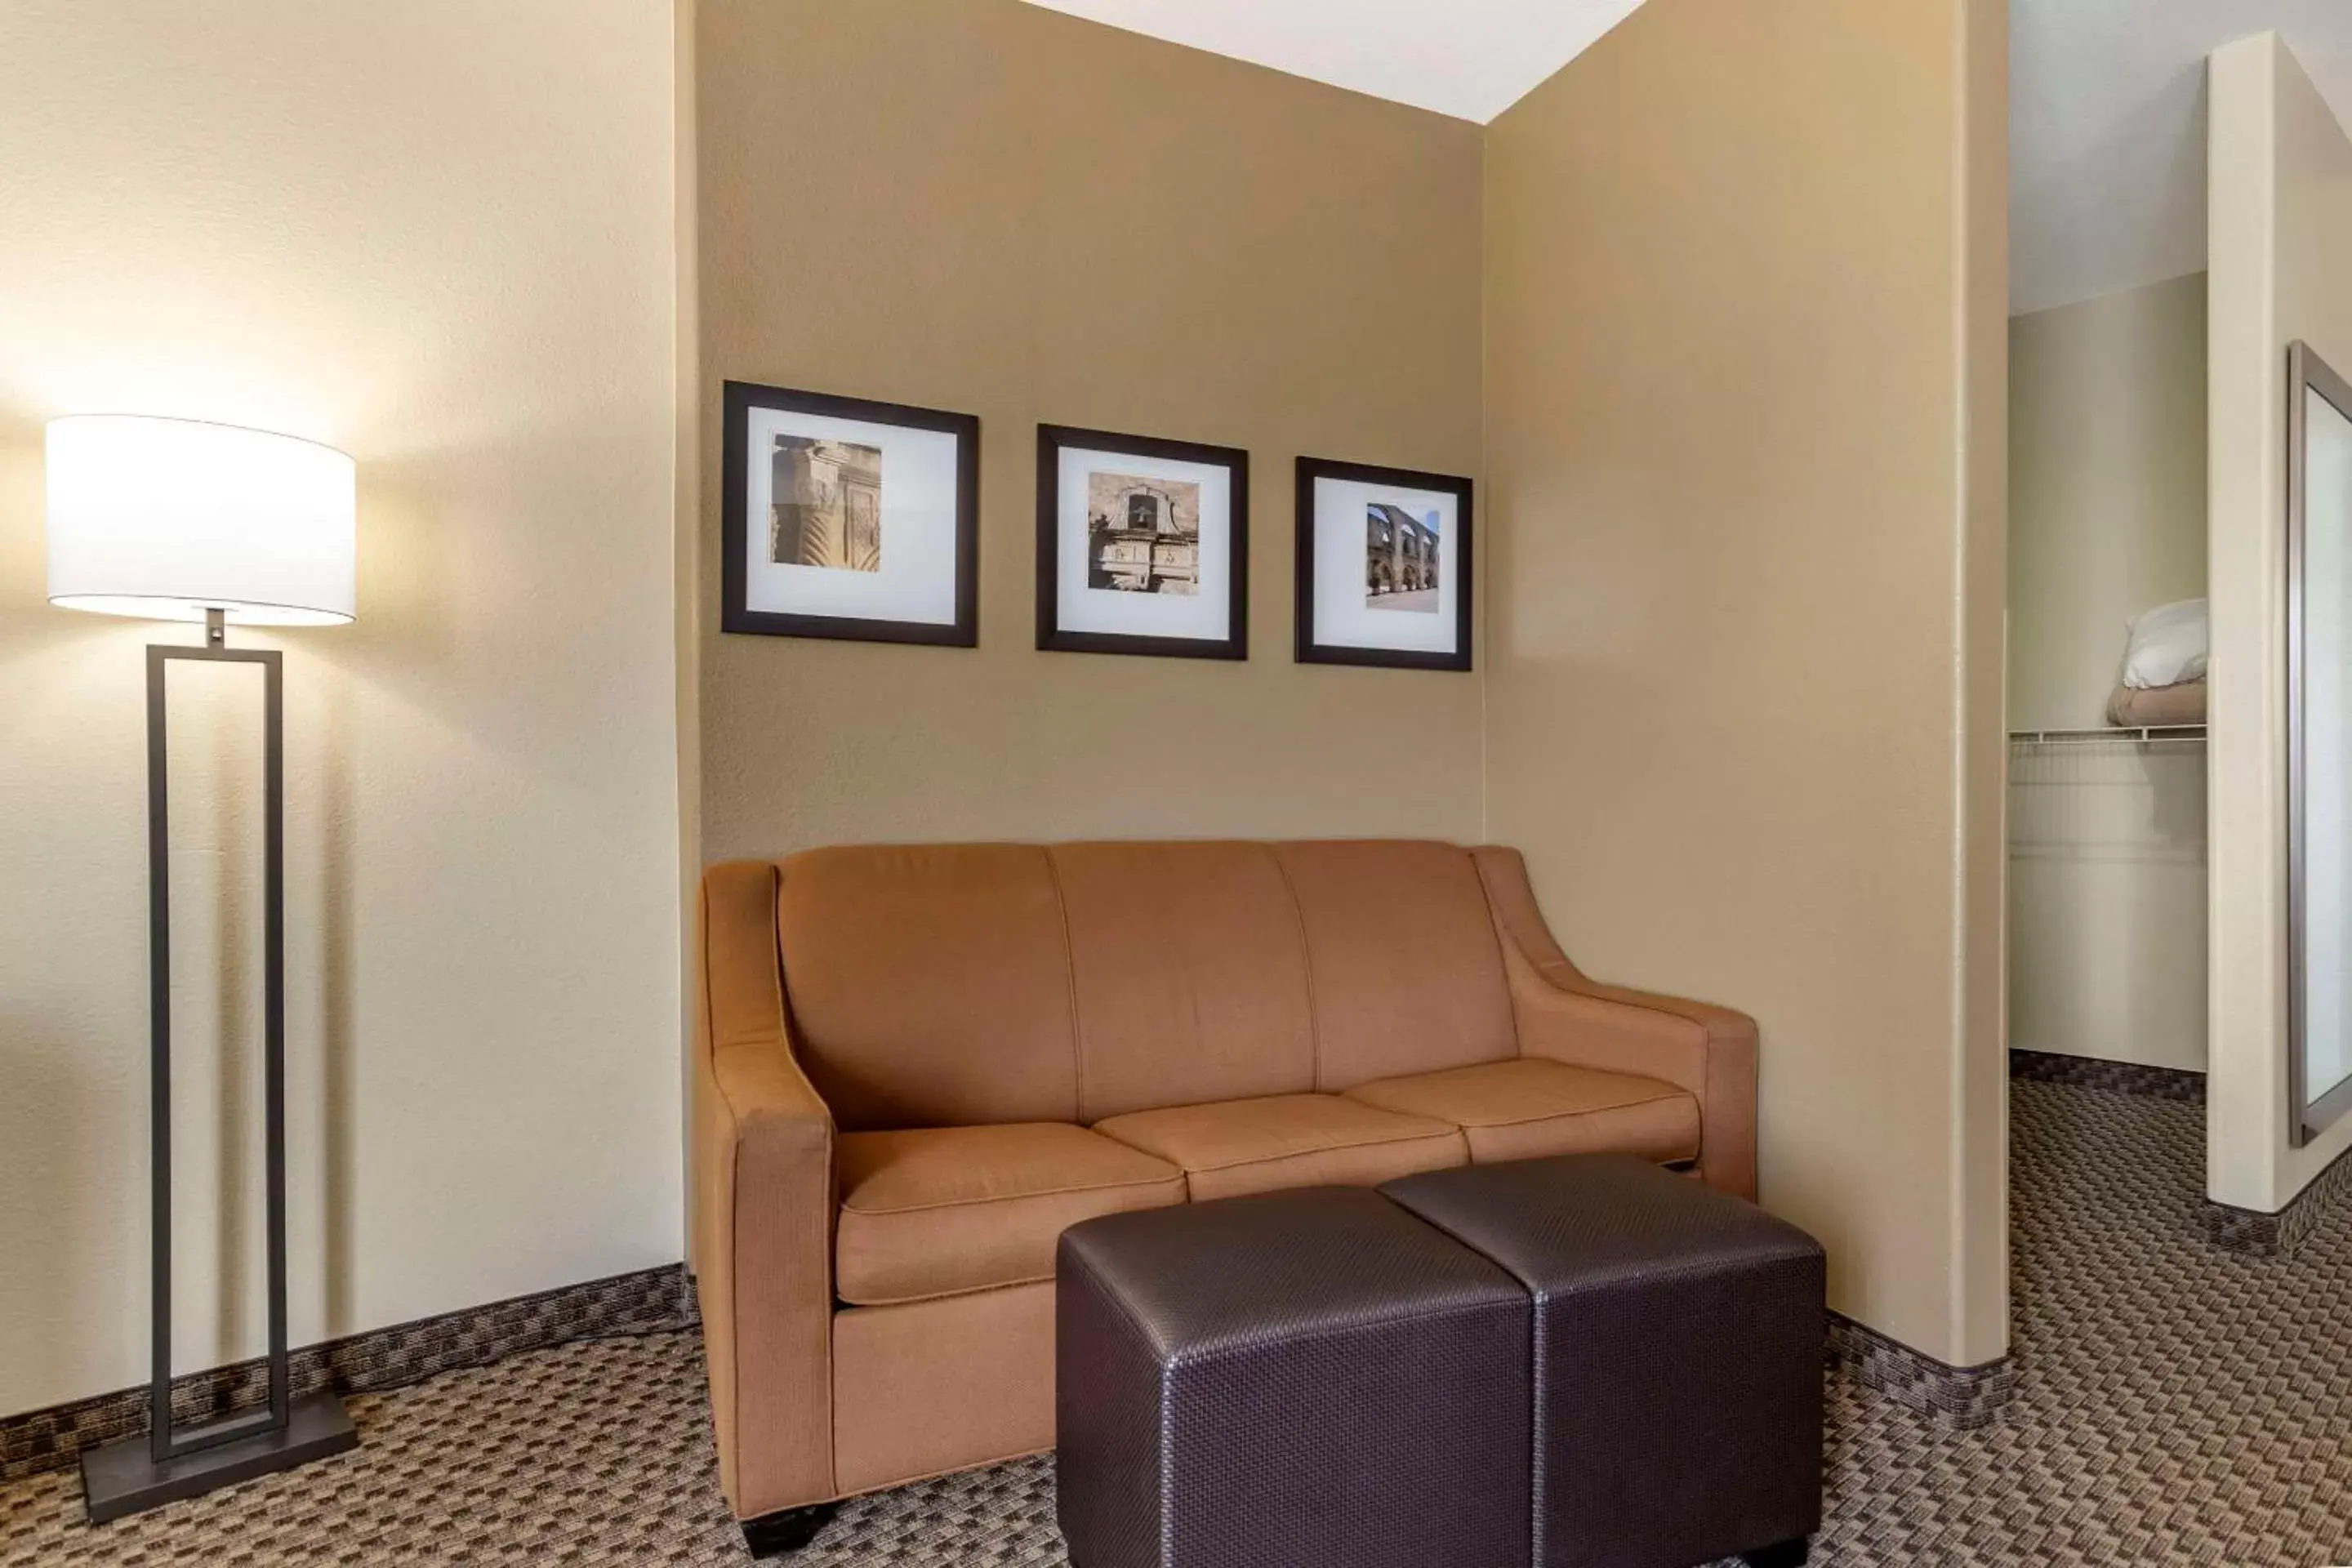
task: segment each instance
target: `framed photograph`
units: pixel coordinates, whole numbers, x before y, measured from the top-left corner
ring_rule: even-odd
[[[1040,649],[1234,659],[1247,658],[1247,453],[1239,449],[1041,425],[1038,447],[1037,646]]]
[[[1468,479],[1301,457],[1297,463],[1297,660],[1465,672],[1473,668],[1473,486]]]
[[[726,632],[969,647],[977,643],[978,418],[971,416],[730,381],[724,384],[721,629]]]

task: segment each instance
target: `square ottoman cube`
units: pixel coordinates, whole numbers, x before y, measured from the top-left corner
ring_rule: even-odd
[[[1526,1568],[1529,1533],[1529,1300],[1505,1271],[1366,1189],[1315,1187],[1087,1220],[1062,1235],[1057,1267],[1057,1514],[1075,1568]]]
[[[1735,1554],[1773,1565],[1801,1563],[1822,1515],[1825,1256],[1814,1239],[1749,1204],[1632,1156],[1577,1154],[1402,1177],[1379,1191],[1509,1270],[1535,1300],[1533,1558],[1536,1568],[1684,1568]]]

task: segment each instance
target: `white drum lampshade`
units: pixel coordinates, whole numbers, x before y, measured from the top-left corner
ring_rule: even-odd
[[[52,420],[46,429],[48,598],[60,606],[151,618],[201,621],[217,608],[230,624],[316,626],[348,623],[355,614],[355,469],[349,456],[310,441],[238,426],[140,416],[75,416]]]

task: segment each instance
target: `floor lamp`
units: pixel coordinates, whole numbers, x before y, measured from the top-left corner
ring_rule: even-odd
[[[305,440],[229,426],[143,416],[90,416],[55,419],[46,430],[48,599],[61,607],[204,624],[202,645],[149,645],[146,666],[151,1049],[152,1365],[149,1435],[83,1453],[87,1515],[96,1523],[342,1451],[358,1440],[340,1400],[330,1392],[292,1397],[287,1325],[282,672],[278,651],[227,647],[228,625],[322,626],[350,622],[354,611],[355,478],[351,458]],[[268,1348],[268,1407],[186,1430],[172,1422],[172,1177],[169,826],[165,724],[168,668],[180,660],[257,665],[264,682],[265,1110]]]

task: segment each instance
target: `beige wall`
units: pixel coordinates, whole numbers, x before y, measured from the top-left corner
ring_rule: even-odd
[[[2275,1211],[2352,1143],[2352,1121],[2342,1121],[2301,1150],[2287,1144],[2284,611],[2286,347],[2304,339],[2338,370],[2352,365],[2352,142],[2282,40],[2267,33],[2216,50],[2210,66],[2210,576],[2213,622],[2210,732],[2210,877],[2209,1194],[2218,1200],[2253,1210]]]
[[[2012,319],[2011,331],[2010,723],[2018,730],[2100,726],[2121,667],[2126,621],[2156,605],[2201,595],[2206,586],[2206,275],[2198,274]]]
[[[2010,727],[2019,730],[2099,728],[2120,670],[2128,619],[2156,605],[2203,595],[2206,577],[2206,275],[2199,273],[2011,321]],[[2202,742],[2171,741],[2151,745],[2065,742],[2020,746],[2011,758],[2010,1038],[2019,1047],[2191,1070],[2205,1067],[2206,990],[2205,762]]]
[[[700,391],[698,162],[696,76],[699,0],[675,0],[672,9],[673,68],[673,384],[669,388],[674,416],[671,615],[677,747],[676,806],[677,908],[682,940],[674,956],[679,981],[679,1039],[691,1040],[697,955],[692,937],[698,918],[701,847],[701,472],[697,456],[700,426]],[[690,1252],[694,1188],[691,1168],[692,1055],[682,1048],[677,1058],[680,1117],[676,1157],[687,1211],[682,1221]]]
[[[1727,1000],[1762,1023],[1761,1161],[1766,1201],[1825,1240],[1836,1307],[1942,1360],[1973,1364],[2005,1350],[2005,1082],[2000,1013],[2005,276],[2005,8],[1989,0],[1654,1],[1492,125],[1486,153],[1490,832],[1528,849],[1546,907],[1578,962],[1607,978]]]
[[[244,0],[236,5],[162,6],[126,0],[18,0],[0,13],[0,1413],[123,1386],[144,1379],[146,1184],[142,645],[190,630],[79,615],[43,603],[40,424],[60,412],[125,409],[246,422],[337,443],[360,464],[360,620],[349,628],[238,638],[287,650],[293,1336],[299,1342],[675,1259],[679,1256],[676,731],[672,636],[672,48],[669,8],[635,0]],[[193,771],[182,821],[178,947],[194,984],[221,906],[194,892],[250,845],[250,786],[227,780],[217,821]],[[257,1350],[259,1313],[222,1310],[218,1280],[256,1268],[257,1226],[185,1259],[186,1365]],[[247,747],[236,700],[208,706],[193,689],[177,696],[185,737]],[[192,1018],[184,1110],[252,1060],[205,1061],[203,1019]],[[252,1159],[182,1165],[196,1206],[209,1184],[256,1191]]]
[[[971,651],[709,634],[703,643],[703,848],[707,859],[856,840],[1366,833],[1475,838],[1481,830],[1480,677],[1300,666],[1291,662],[1293,458],[1302,453],[1475,475],[1480,462],[1478,128],[1003,0],[703,0],[698,97],[706,625],[716,626],[718,386],[730,377],[974,413],[982,416],[981,647]],[[1252,451],[1251,659],[1233,664],[1034,651],[1034,426],[1041,420],[1236,446]]]

